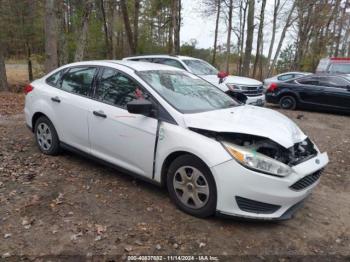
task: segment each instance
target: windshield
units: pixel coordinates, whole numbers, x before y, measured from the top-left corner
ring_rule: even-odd
[[[158,70],[152,70],[148,71],[141,71],[136,73],[145,81],[169,103],[179,111],[183,113],[194,113],[226,108],[227,108],[239,105],[239,103],[214,86],[202,79],[194,75],[184,71]]]
[[[216,68],[209,64],[203,61],[199,60],[182,60],[189,68],[191,71],[193,73],[197,75],[217,75],[218,71]]]
[[[330,70],[331,73],[341,73],[350,74],[350,63],[346,63],[348,64],[332,64]]]

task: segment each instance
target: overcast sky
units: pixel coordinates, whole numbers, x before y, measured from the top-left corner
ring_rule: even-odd
[[[215,22],[216,17],[214,15],[210,17],[204,17],[202,12],[203,8],[201,0],[182,0],[182,24],[180,37],[182,42],[188,42],[192,39],[196,39],[198,43],[196,47],[205,48],[213,47],[214,38]],[[271,36],[270,32],[273,9],[274,0],[267,0],[265,19],[264,40],[264,53],[268,52],[269,45],[270,43],[269,39]],[[219,31],[218,40],[219,44],[226,43],[226,39],[227,35],[225,22],[223,18],[219,26]],[[257,17],[260,13],[261,0],[258,4],[256,1],[256,7],[255,16]],[[232,43],[235,44],[237,40],[232,33]],[[292,40],[291,39],[290,33],[286,38],[285,45],[288,40]],[[233,20],[237,22],[237,18],[234,15]],[[276,36],[277,42],[279,39],[279,33]],[[256,41],[254,41],[253,46],[255,50]],[[274,45],[277,46],[277,43]]]

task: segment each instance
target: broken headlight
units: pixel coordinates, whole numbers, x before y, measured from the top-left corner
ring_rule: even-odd
[[[276,176],[283,177],[290,175],[293,172],[290,166],[257,152],[253,149],[235,145],[227,142],[223,142],[222,144],[234,159],[247,168],[255,170],[264,173]]]

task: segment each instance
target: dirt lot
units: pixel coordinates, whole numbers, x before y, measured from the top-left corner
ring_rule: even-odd
[[[56,157],[49,157],[39,153],[32,134],[25,126],[21,111],[23,107],[23,95],[0,94],[0,252],[0,256],[6,257],[12,255],[38,256],[63,254],[70,255],[167,254],[248,255],[259,255],[260,261],[271,255],[282,255],[288,260],[297,255],[318,255],[321,260],[327,259],[326,255],[350,256],[350,116],[310,112],[281,111],[293,119],[316,143],[322,151],[327,151],[331,161],[326,169],[320,183],[303,208],[298,211],[293,219],[278,223],[244,222],[216,217],[208,219],[198,219],[185,214],[177,209],[170,201],[166,191],[70,153],[66,152]],[[227,257],[229,262],[233,257]]]

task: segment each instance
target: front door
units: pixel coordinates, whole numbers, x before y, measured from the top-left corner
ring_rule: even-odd
[[[91,103],[91,109],[89,113],[89,132],[92,154],[109,162],[129,170],[140,175],[151,178],[153,173],[153,165],[157,128],[158,123],[157,119],[141,115],[133,114],[129,113],[126,108],[126,104],[131,101],[146,96],[145,92],[139,84],[123,73],[111,68],[103,68],[97,83],[97,87],[94,95],[94,99]]]

